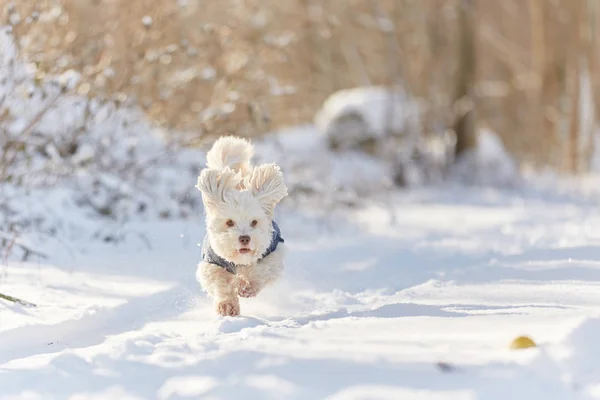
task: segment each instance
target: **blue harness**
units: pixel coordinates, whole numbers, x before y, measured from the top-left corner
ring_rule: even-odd
[[[203,241],[202,250],[202,260],[208,263],[216,265],[221,267],[233,274],[236,274],[237,265],[234,263],[226,260],[217,254],[210,245],[208,235],[206,235]],[[278,244],[284,242],[279,228],[275,221],[272,221],[273,229],[272,237],[270,245],[258,261],[260,261],[276,250]]]

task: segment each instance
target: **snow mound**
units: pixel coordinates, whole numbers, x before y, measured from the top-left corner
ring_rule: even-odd
[[[243,329],[254,328],[262,325],[266,325],[269,323],[266,321],[258,318],[242,316],[236,317],[219,317],[217,321],[217,327],[216,331],[219,333],[233,333],[242,331]]]
[[[205,393],[218,386],[218,380],[210,376],[196,375],[189,375],[185,376],[178,376],[170,378],[164,383],[158,391],[157,396],[161,400],[166,399],[170,399],[175,396],[183,398],[192,398],[204,395]]]
[[[338,91],[327,98],[322,107],[315,116],[315,124],[320,132],[326,136],[331,147],[337,149],[355,149],[367,146],[374,141],[378,141],[388,136],[402,137],[405,141],[406,153],[411,153],[419,133],[419,105],[414,101],[401,89],[390,89],[383,87],[373,86],[371,87],[361,87]]]
[[[559,363],[565,373],[565,378],[574,385],[587,387],[588,391],[593,390],[595,393],[600,387],[600,367],[598,363],[597,357],[600,352],[600,342],[597,335],[600,331],[600,318],[589,318],[579,325],[568,337],[559,349],[558,354]],[[597,398],[600,391],[593,397]]]
[[[476,394],[470,390],[445,391],[441,393],[431,390],[419,390],[395,387],[390,385],[357,385],[342,390],[328,397],[327,400],[368,400],[372,399],[387,400],[473,400],[477,398]]]
[[[461,159],[456,162],[451,170],[451,177],[460,182],[474,185],[491,186],[511,186],[517,183],[520,175],[518,165],[514,158],[507,152],[500,137],[492,131],[482,129],[479,133],[477,147],[464,154]]]
[[[333,151],[326,145],[325,140],[313,126],[307,125],[280,131],[265,137],[264,141],[254,142],[257,156],[255,162],[275,162],[280,165],[284,173],[290,196],[286,201],[297,200],[307,197],[318,198],[322,207],[336,203],[356,203],[360,197],[371,196],[389,189],[392,185],[392,180],[389,166],[382,160],[373,156],[357,151],[337,152]]]

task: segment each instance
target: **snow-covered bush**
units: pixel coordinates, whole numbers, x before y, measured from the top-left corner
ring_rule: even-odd
[[[454,160],[455,135],[446,131],[436,134],[422,135],[420,130],[418,101],[410,98],[402,89],[389,89],[382,87],[362,87],[336,92],[327,99],[315,117],[315,125],[325,139],[327,147],[339,156],[318,157],[320,159],[333,158],[337,160],[354,157],[365,161],[363,165],[355,160],[352,169],[348,161],[346,169],[348,177],[356,177],[355,183],[346,185],[359,195],[362,187],[364,193],[379,192],[392,181],[399,186],[410,186],[439,182],[448,177],[467,184],[504,186],[514,184],[519,175],[519,169],[515,160],[507,152],[500,138],[492,132],[483,129],[480,133],[477,147],[458,160]],[[378,180],[373,177],[362,179],[365,174],[357,170],[371,171],[367,164],[378,165]]]
[[[327,98],[322,107],[315,116],[315,125],[326,137],[330,148],[341,151],[350,149],[363,151],[373,155],[397,158],[403,161],[408,161],[412,155],[420,137],[419,114],[419,108],[418,103],[409,97],[404,90],[397,88],[373,87],[361,87],[338,91]]]
[[[127,220],[133,213],[166,217],[183,215],[202,208],[198,196],[191,196],[196,176],[204,160],[203,152],[186,149],[176,133],[166,133],[150,124],[134,105],[111,99],[88,98],[73,91],[78,79],[78,73],[69,71],[57,77],[37,77],[35,67],[18,59],[11,30],[4,28],[0,33],[0,145],[1,151],[0,160],[0,233],[13,236],[35,227],[51,233],[54,224],[47,222],[53,212],[36,207],[36,213],[23,207],[24,200],[57,186],[69,190],[75,203],[93,215],[119,221]]]
[[[359,152],[375,157],[386,165],[387,178],[399,186],[411,186],[438,182],[442,180],[452,160],[454,144],[453,135],[446,133],[422,135],[420,122],[421,112],[419,102],[411,97],[401,88],[388,88],[375,86],[357,88],[339,91],[329,97],[315,117],[315,124],[326,139],[328,147],[335,152]]]
[[[481,130],[478,135],[477,147],[462,155],[451,168],[451,178],[459,182],[473,185],[492,186],[510,186],[517,183],[520,175],[518,163],[506,150],[500,137],[492,131],[486,130]]]
[[[352,206],[359,204],[362,199],[374,197],[393,187],[392,174],[389,165],[378,158],[362,152],[352,150],[344,152],[333,151],[327,145],[326,139],[311,124],[288,129],[266,136],[261,142],[255,142],[258,162],[277,162],[283,170],[290,195],[284,202],[289,203],[294,202],[318,204],[320,209],[327,210],[343,205]]]
[[[413,151],[412,157],[409,162],[402,162],[402,160],[396,160],[392,167],[394,174],[394,181],[399,186],[410,186],[440,183],[446,178],[448,171],[454,160],[454,152],[456,140],[455,135],[447,130],[438,134],[432,134],[421,137]]]

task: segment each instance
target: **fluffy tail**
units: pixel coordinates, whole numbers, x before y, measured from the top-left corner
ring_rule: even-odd
[[[254,148],[248,140],[233,136],[223,136],[216,140],[212,147],[207,154],[207,167],[213,169],[221,169],[225,167],[229,167],[235,171],[240,171],[245,175],[251,171],[251,159],[254,154]]]

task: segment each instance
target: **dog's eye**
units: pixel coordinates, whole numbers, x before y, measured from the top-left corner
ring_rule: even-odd
[[[251,223],[252,228],[253,227],[256,227],[258,222],[257,220],[253,220]]]
[[[229,227],[233,227],[235,224],[233,220],[230,219],[226,221],[226,225]]]

